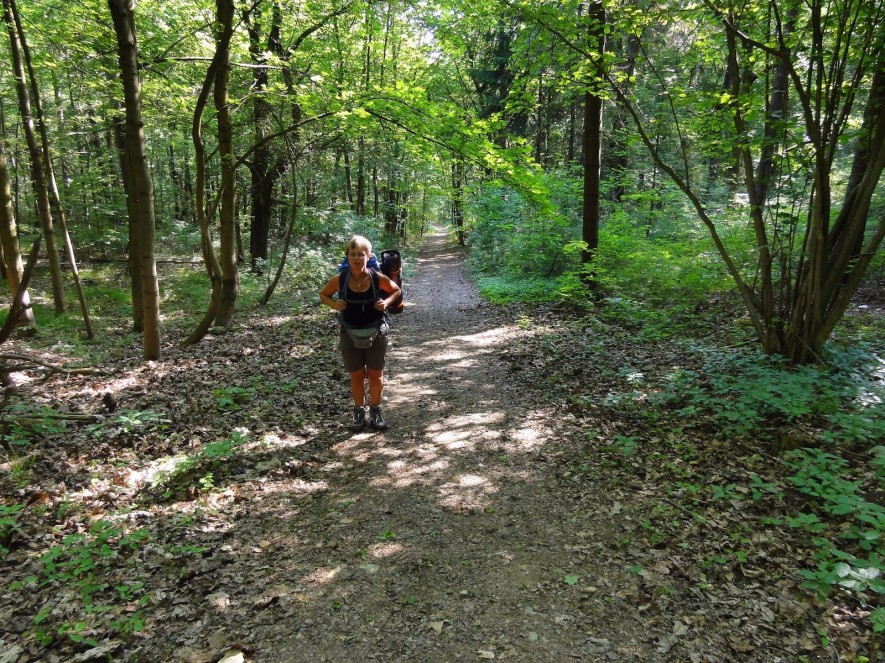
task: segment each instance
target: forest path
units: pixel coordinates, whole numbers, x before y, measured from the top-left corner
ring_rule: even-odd
[[[427,662],[488,659],[521,661],[624,660],[643,650],[617,599],[596,597],[600,583],[616,585],[627,569],[604,554],[608,515],[584,485],[580,504],[569,498],[558,475],[560,468],[544,456],[544,446],[555,436],[548,423],[553,411],[543,394],[515,376],[501,354],[526,331],[480,299],[462,269],[462,253],[439,231],[426,242],[413,277],[406,285],[407,311],[395,321],[388,361],[385,415],[390,431],[349,434],[322,453],[322,462],[313,477],[325,486],[308,500],[281,493],[255,510],[254,537],[276,552],[266,566],[246,571],[243,583],[264,598],[252,602],[263,607],[237,629],[258,661],[317,661],[411,660]]]
[[[213,333],[194,349],[168,342],[163,361],[144,363],[136,335],[115,344],[114,372],[20,383],[24,397],[97,420],[30,440],[25,464],[0,459],[0,509],[28,504],[14,527],[0,527],[0,576],[17,580],[0,589],[0,662],[98,660],[204,663],[344,663],[368,661],[611,661],[784,663],[790,661],[877,660],[882,641],[848,608],[809,599],[794,569],[817,565],[803,530],[771,530],[763,523],[790,508],[779,496],[753,495],[747,477],[781,483],[755,452],[744,459],[710,427],[686,424],[652,399],[675,372],[707,370],[694,354],[668,338],[656,343],[636,328],[548,310],[493,306],[482,301],[462,269],[463,252],[438,233],[426,240],[412,278],[406,283],[407,312],[395,319],[388,359],[384,433],[348,431],[349,383],[337,351],[338,324],[331,311],[315,303],[292,315],[289,300],[245,318],[237,334]],[[65,637],[66,629],[81,627],[94,642]],[[110,415],[103,394],[114,394],[121,408]],[[48,352],[45,360],[60,366],[64,358]]]

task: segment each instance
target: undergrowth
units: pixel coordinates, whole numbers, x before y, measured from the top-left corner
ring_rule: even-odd
[[[822,598],[849,596],[874,632],[885,632],[885,506],[885,388],[878,353],[860,344],[844,350],[830,346],[824,366],[788,367],[778,360],[755,352],[715,349],[686,341],[681,364],[662,371],[659,379],[628,371],[622,373],[626,389],[608,394],[604,406],[645,421],[638,435],[588,433],[588,440],[619,464],[663,477],[655,485],[679,506],[680,512],[702,518],[711,503],[754,504],[756,525],[787,539],[792,531],[810,550],[811,561],[792,569],[803,588]],[[747,563],[751,548],[748,540],[728,554],[711,551],[709,559],[716,569]],[[671,527],[651,519],[648,534],[652,546],[676,536],[680,526]],[[705,470],[700,458],[712,451],[721,464]],[[594,401],[574,395],[571,402],[579,408],[594,406]],[[751,510],[737,505],[745,519]]]

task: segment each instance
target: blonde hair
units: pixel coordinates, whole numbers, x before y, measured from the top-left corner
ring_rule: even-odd
[[[347,241],[345,248],[345,253],[349,254],[351,250],[364,251],[366,252],[367,256],[371,257],[372,253],[372,243],[366,238],[359,235],[354,235]]]

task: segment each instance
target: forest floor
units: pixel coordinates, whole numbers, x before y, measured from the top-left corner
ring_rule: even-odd
[[[478,661],[875,661],[883,646],[863,620],[863,609],[847,600],[819,601],[801,589],[796,569],[816,564],[802,532],[787,537],[759,525],[770,505],[752,500],[742,485],[749,467],[767,477],[777,459],[724,443],[708,431],[650,423],[643,415],[646,386],[692,358],[671,343],[640,342],[627,331],[549,311],[521,311],[484,303],[463,271],[462,252],[437,233],[427,240],[407,289],[407,310],[393,322],[384,411],[389,431],[348,432],[349,386],[337,355],[335,318],[324,308],[284,319],[255,314],[233,333],[211,334],[197,348],[166,347],[163,361],[141,363],[134,341],[106,362],[113,371],[103,376],[56,375],[45,382],[19,382],[18,391],[56,411],[104,417],[45,431],[26,449],[7,443],[8,460],[1,464],[0,563],[0,663],[100,660],[218,662]],[[688,498],[706,485],[732,486],[721,500]],[[62,363],[63,347],[43,358]]]

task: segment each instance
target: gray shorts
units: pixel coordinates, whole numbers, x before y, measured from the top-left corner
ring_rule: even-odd
[[[385,363],[385,358],[388,345],[388,337],[385,333],[376,337],[371,348],[367,349],[356,349],[344,329],[340,329],[339,345],[345,368],[350,374],[361,370],[365,367],[372,370],[383,370]]]

